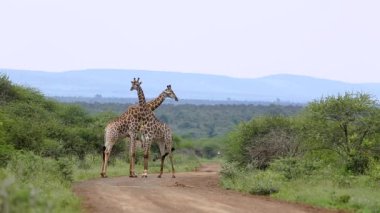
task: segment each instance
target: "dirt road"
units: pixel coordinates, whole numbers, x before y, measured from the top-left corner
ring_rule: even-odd
[[[82,199],[83,207],[86,212],[129,212],[140,213],[153,212],[157,213],[184,212],[231,212],[235,213],[244,212],[260,212],[275,213],[280,212],[284,213],[311,212],[330,212],[325,210],[273,200],[268,198],[241,194],[237,192],[225,190],[218,187],[218,172],[219,166],[216,164],[203,165],[197,172],[178,173],[176,178],[171,178],[171,174],[164,173],[163,178],[157,178],[155,174],[150,174],[148,178],[113,177],[104,179],[98,179],[75,183],[73,191]]]

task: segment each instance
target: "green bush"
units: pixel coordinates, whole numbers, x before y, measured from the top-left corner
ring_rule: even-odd
[[[241,166],[252,165],[259,169],[266,169],[273,160],[284,157],[296,156],[300,154],[299,143],[297,139],[297,126],[293,118],[278,116],[270,116],[268,117],[263,117],[252,120],[249,122],[240,124],[234,131],[229,134],[225,152],[228,161],[237,161]]]
[[[281,184],[282,184],[283,180],[284,179],[282,175],[276,173],[268,170],[269,171],[258,171],[255,173],[253,175],[250,179],[251,180],[251,184],[249,187],[249,192],[250,194],[261,195],[268,195],[273,194],[279,192]]]
[[[9,145],[1,144],[0,145],[0,168],[2,167],[6,167],[12,156],[15,151],[13,147]]]
[[[349,158],[346,167],[346,169],[351,172],[355,174],[363,174],[368,170],[370,161],[368,157],[366,155],[362,154],[358,155],[355,155]]]
[[[72,193],[70,185],[71,181],[70,176],[72,172],[65,161],[58,162],[54,160],[40,157],[28,152],[15,152],[5,169],[0,169],[0,212],[80,212],[79,199]]]
[[[268,170],[264,171],[255,169],[253,170],[240,168],[237,163],[224,163],[220,172],[221,177],[220,181],[222,186],[227,189],[233,189],[244,192],[257,195],[268,195],[273,194],[279,192],[281,186],[285,180],[284,176],[280,174],[273,171]]]
[[[227,178],[231,179],[235,178],[239,175],[241,174],[240,169],[238,165],[238,163],[234,162],[226,162],[228,163],[224,163],[221,168],[220,174],[223,178]]]
[[[273,161],[270,165],[269,169],[277,173],[281,174],[289,180],[313,174],[313,172],[321,168],[322,166],[322,162],[320,161],[314,160],[310,160],[299,158],[281,158],[283,159],[278,159]]]
[[[71,182],[73,181],[73,167],[72,162],[65,158],[62,158],[57,161],[58,169],[58,170],[64,181]]]
[[[380,181],[380,162],[376,161],[377,160],[372,160],[370,163],[370,168],[368,174],[370,177],[376,181]]]
[[[348,203],[351,198],[351,196],[349,195],[342,195],[338,197],[337,202],[340,203],[344,203],[342,204]]]

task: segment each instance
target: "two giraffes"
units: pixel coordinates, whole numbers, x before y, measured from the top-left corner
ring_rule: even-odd
[[[168,125],[159,121],[154,115],[153,111],[160,106],[167,97],[171,98],[178,102],[178,99],[175,94],[170,85],[156,98],[150,102],[146,102],[144,93],[141,87],[142,82],[138,79],[134,78],[131,82],[132,85],[130,90],[136,90],[138,94],[139,104],[131,106],[119,117],[108,124],[105,129],[105,143],[103,149],[103,159],[101,171],[101,177],[106,177],[108,162],[110,155],[113,146],[119,138],[129,137],[130,177],[137,177],[135,171],[136,143],[140,135],[144,151],[144,171],[141,177],[147,177],[148,169],[148,164],[150,149],[152,142],[156,142],[158,143],[161,156],[161,165],[159,177],[161,177],[163,172],[163,166],[165,158],[168,154],[170,159],[172,168],[172,177],[175,178],[174,171],[172,151],[173,151],[172,132]]]

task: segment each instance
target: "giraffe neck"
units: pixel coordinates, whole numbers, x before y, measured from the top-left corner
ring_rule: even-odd
[[[147,103],[147,104],[151,111],[153,111],[161,105],[165,99],[165,96],[163,91],[158,97],[151,101]]]
[[[141,87],[138,87],[137,92],[138,90],[138,93],[139,105],[144,106],[145,106],[146,102],[145,98],[144,93]]]

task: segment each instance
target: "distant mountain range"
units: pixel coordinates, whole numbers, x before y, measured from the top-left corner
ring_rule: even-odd
[[[235,101],[249,101],[284,102],[303,103],[329,95],[334,95],[348,91],[351,92],[366,92],[376,97],[380,97],[380,83],[355,84],[309,77],[283,74],[251,79],[241,79],[215,75],[154,71],[130,70],[98,69],[93,69],[76,71],[58,72],[51,72],[20,70],[0,69],[0,73],[5,73],[15,83],[39,89],[43,93],[48,96],[77,97],[107,97],[136,98],[136,92],[130,92],[131,80],[135,77],[140,77],[143,82],[142,86],[147,98],[151,98],[157,96],[170,83],[179,98],[184,99],[218,100]]]

